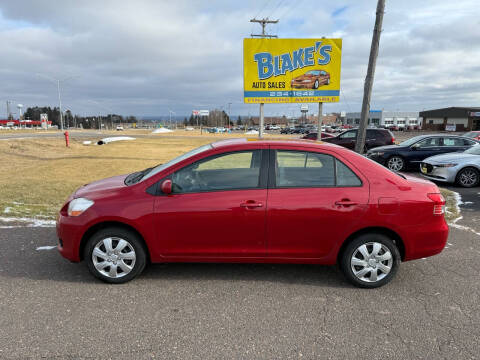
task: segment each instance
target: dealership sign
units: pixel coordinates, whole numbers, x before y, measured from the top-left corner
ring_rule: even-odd
[[[249,38],[244,40],[244,103],[294,103],[317,102],[339,102],[340,83],[342,39],[269,39],[263,38],[257,39]]]

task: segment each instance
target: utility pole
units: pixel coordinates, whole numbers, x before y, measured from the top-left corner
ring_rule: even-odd
[[[251,34],[251,37],[255,37],[266,38],[266,37],[271,38],[278,38],[278,36],[276,35],[266,34],[265,32],[265,28],[267,24],[273,24],[278,23],[279,20],[269,20],[268,18],[258,19],[254,18],[249,21],[253,23],[257,23],[261,24],[262,28],[262,34]]]
[[[265,32],[265,28],[267,24],[274,24],[278,23],[279,20],[269,20],[268,18],[258,19],[254,18],[249,21],[253,23],[257,23],[261,24],[262,28],[262,34],[251,34],[251,37],[270,38],[278,38],[278,36],[277,35],[267,34]],[[263,138],[264,124],[264,103],[260,103],[259,130],[259,138]]]
[[[360,125],[358,130],[355,149],[356,152],[361,154],[364,152],[365,146],[366,131],[368,123],[368,119],[370,111],[370,103],[374,77],[376,61],[378,54],[379,44],[382,27],[383,17],[385,5],[385,0],[378,0],[376,12],[376,19],[373,34],[369,59],[369,62],[364,87],[364,93],[362,105]]]

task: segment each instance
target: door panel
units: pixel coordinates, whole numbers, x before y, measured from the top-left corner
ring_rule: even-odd
[[[157,230],[159,252],[164,256],[226,257],[252,257],[265,255],[265,216],[267,196],[267,190],[263,189],[253,190],[221,191],[215,192],[184,194],[157,197],[155,203],[155,226]]]
[[[217,154],[198,161],[181,168],[171,175],[173,193],[167,196],[157,196],[154,207],[155,219],[154,225],[157,233],[158,252],[167,257],[195,257],[200,258],[223,257],[255,257],[265,255],[265,226],[267,191],[268,150],[253,149]]]
[[[352,168],[332,156],[324,154],[316,160],[310,162],[310,155],[305,161],[305,170],[297,172],[298,184],[297,188],[292,174],[299,165],[299,160],[295,164],[291,155],[288,162],[280,158],[276,160],[273,154],[271,160],[275,165],[275,184],[268,191],[267,232],[267,247],[269,256],[295,258],[320,258],[327,255],[336,243],[344,240],[361,219],[368,206],[369,194],[369,185],[365,178],[358,173],[353,172]],[[286,178],[288,187],[278,188],[279,184],[285,181],[281,177]],[[317,184],[312,183],[312,172],[317,169],[315,177]],[[333,166],[337,168],[333,173]],[[286,168],[282,169],[283,162]]]

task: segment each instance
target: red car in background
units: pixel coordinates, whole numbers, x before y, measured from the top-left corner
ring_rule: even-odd
[[[304,139],[313,140],[317,140],[318,138],[318,132],[311,132],[300,138]],[[321,139],[333,138],[335,135],[329,133],[323,132],[321,134]]]
[[[93,275],[106,282],[121,283],[131,280],[142,272],[147,263],[190,262],[221,262],[339,264],[347,279],[357,286],[371,288],[383,285],[390,281],[398,269],[400,262],[427,257],[441,252],[447,240],[448,228],[444,218],[445,202],[436,185],[426,180],[394,173],[365,157],[336,145],[302,141],[288,141],[232,139],[202,146],[164,164],[127,175],[116,176],[82,186],[70,196],[61,209],[57,221],[58,249],[64,257],[74,262],[85,261]]]
[[[324,85],[328,85],[330,82],[330,74],[323,70],[311,70],[291,80],[291,88],[308,89],[316,89],[320,86]]]
[[[480,131],[472,131],[465,133],[463,136],[471,138],[476,140],[480,140]]]

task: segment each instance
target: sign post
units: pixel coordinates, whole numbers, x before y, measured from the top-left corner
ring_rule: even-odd
[[[319,103],[319,109],[326,102],[338,102],[340,93],[341,52],[342,46],[342,39],[285,39],[245,38],[244,43],[244,102],[260,104],[260,126],[259,137],[263,137],[264,113],[263,107],[265,103]],[[321,122],[322,111],[319,111],[319,126]]]
[[[322,127],[322,123],[323,103],[321,102],[319,102],[318,114],[317,125],[318,129],[317,136],[317,141],[321,141]]]

